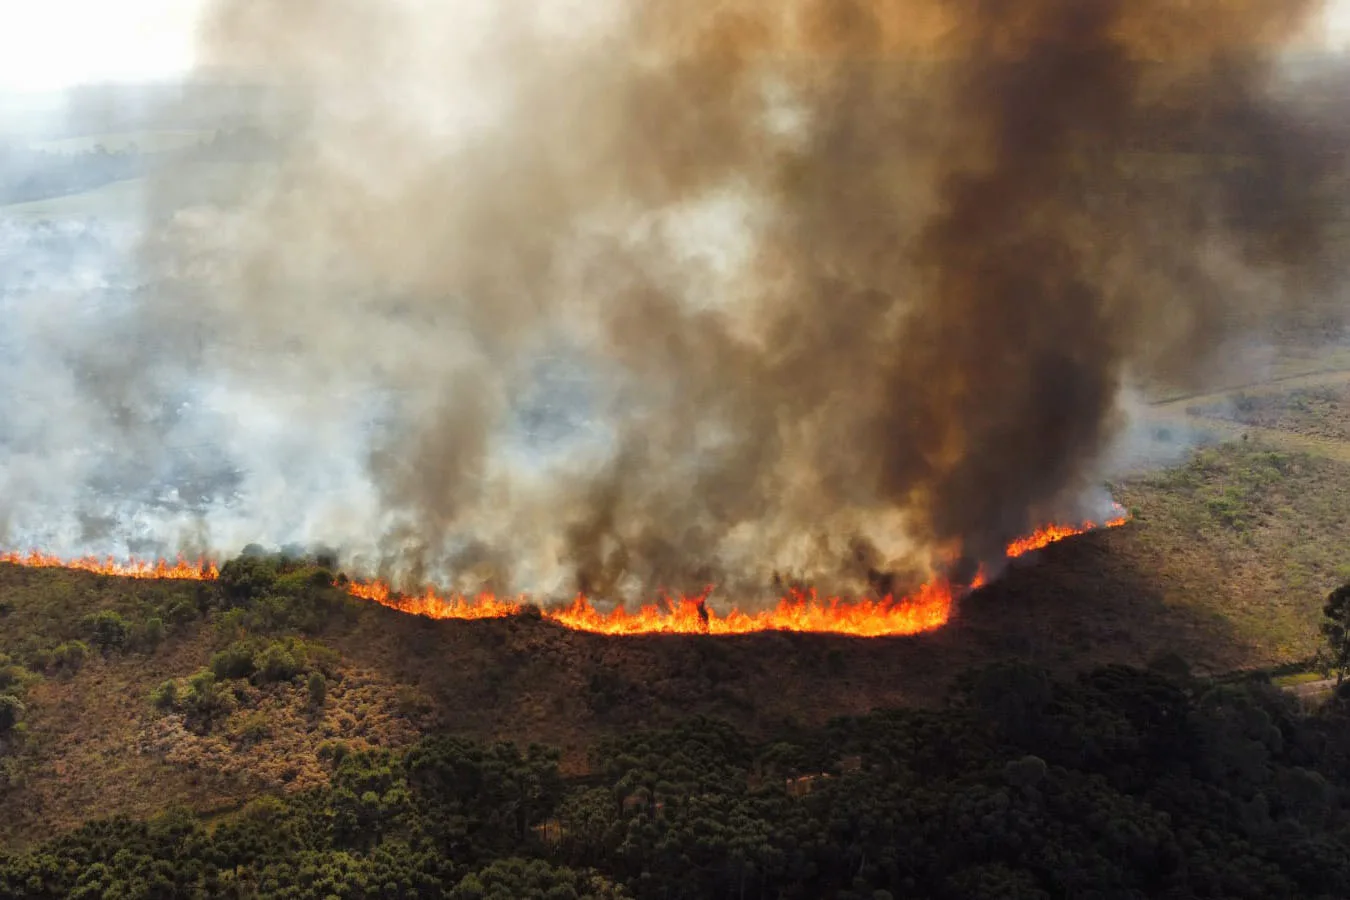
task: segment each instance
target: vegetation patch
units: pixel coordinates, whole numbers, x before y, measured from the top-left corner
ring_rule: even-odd
[[[1186,465],[1114,485],[1115,494],[1134,514],[1131,539],[1121,550],[1135,557],[1170,604],[1210,613],[1230,623],[1251,649],[1251,662],[1262,665],[1306,658],[1318,649],[1322,601],[1330,590],[1350,578],[1350,467],[1334,460],[1281,451],[1248,440],[1199,451]]]
[[[723,721],[696,717],[667,728],[635,730],[597,745],[592,775],[575,780],[562,775],[556,750],[431,736],[402,751],[327,744],[312,789],[259,798],[211,823],[180,810],[145,821],[117,818],[88,823],[66,836],[0,860],[0,897],[175,896],[650,900],[739,896],[868,900],[901,897],[1340,897],[1350,895],[1350,851],[1342,837],[1350,825],[1350,706],[1338,699],[1310,714],[1262,678],[1221,685],[1112,665],[1066,680],[1024,664],[1002,664],[966,674],[946,708],[883,710],[755,740]],[[270,724],[252,717],[238,722],[236,741],[266,741]]]

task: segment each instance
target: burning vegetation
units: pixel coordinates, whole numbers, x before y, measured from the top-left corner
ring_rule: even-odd
[[[660,633],[732,635],[774,630],[874,637],[908,635],[934,630],[946,624],[959,591],[948,579],[938,577],[903,596],[877,599],[821,597],[813,590],[791,590],[773,606],[756,611],[731,610],[721,614],[708,604],[713,588],[695,596],[668,597],[630,613],[622,604],[605,613],[582,594],[570,603],[539,609],[540,616],[569,629],[618,636]],[[526,598],[508,599],[485,593],[470,597],[440,593],[429,587],[421,594],[402,594],[380,581],[351,581],[341,578],[336,583],[354,597],[374,602],[406,613],[438,619],[487,620],[520,614],[533,607]],[[189,562],[181,558],[174,563],[85,558],[67,560],[33,550],[26,553],[0,553],[0,562],[32,568],[64,568],[117,577],[214,581],[220,577],[220,568],[212,561]],[[1087,522],[1079,526],[1050,525],[1007,546],[1006,557],[1011,559],[1096,528],[1121,526],[1128,520],[1123,514],[1102,524]],[[979,587],[985,580],[981,572],[970,587]]]
[[[228,182],[218,203],[198,204],[165,178],[148,207],[169,211],[145,235],[114,317],[77,334],[73,309],[41,303],[15,321],[21,363],[5,401],[42,398],[9,415],[16,459],[6,470],[0,542],[45,548],[78,534],[105,548],[135,540],[218,551],[245,536],[276,545],[342,546],[352,567],[407,586],[435,581],[454,594],[649,598],[666,587],[679,598],[632,628],[676,621],[702,627],[698,591],[715,583],[720,597],[776,596],[780,571],[826,595],[887,595],[886,578],[911,587],[933,570],[964,584],[1042,524],[1085,517],[1124,422],[1122,397],[1142,384],[1199,382],[1235,342],[1324,315],[1338,323],[1347,137],[1338,70],[1292,83],[1280,56],[1319,5],[1311,0],[1035,0],[957,4],[936,0],[600,2],[559,18],[557,4],[470,0],[455,4],[212,0],[201,31],[203,67],[241,70],[285,97],[255,110],[271,155]],[[837,619],[830,601],[792,594],[765,620],[707,620],[730,630]],[[943,617],[895,600],[862,616],[887,630],[923,628]],[[421,606],[490,615],[494,603],[429,599]],[[576,627],[601,627],[585,605],[571,615]]]

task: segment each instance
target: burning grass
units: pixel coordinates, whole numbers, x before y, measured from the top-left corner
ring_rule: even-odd
[[[632,612],[621,606],[607,612],[597,609],[589,599],[579,595],[571,603],[539,610],[541,617],[571,630],[618,636],[660,633],[729,635],[771,631],[841,634],[860,637],[912,635],[938,629],[947,623],[958,588],[939,578],[902,597],[860,598],[821,597],[813,590],[791,592],[772,606],[752,613],[733,608],[722,614],[708,604],[712,589],[698,596],[667,597]],[[520,614],[532,608],[526,598],[504,599],[487,593],[474,597],[443,595],[430,588],[420,595],[401,595],[382,582],[342,582],[350,595],[411,614],[437,619],[482,620]],[[219,569],[214,562],[125,562],[87,558],[65,561],[48,554],[33,552],[0,554],[0,562],[35,568],[64,568],[139,579],[170,579],[211,581],[219,577]],[[1050,525],[1008,545],[1007,558],[1015,558],[1069,537],[1104,526],[1087,521],[1078,526]],[[1122,515],[1105,523],[1105,528],[1124,524],[1127,518]]]

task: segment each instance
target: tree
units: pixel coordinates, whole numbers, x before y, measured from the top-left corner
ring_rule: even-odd
[[[1350,668],[1350,582],[1333,591],[1328,597],[1323,609],[1325,619],[1320,628],[1327,640],[1331,655],[1331,666],[1337,673],[1337,683],[1338,687],[1343,683],[1347,668]]]
[[[0,735],[9,732],[22,718],[25,712],[25,706],[19,698],[11,694],[0,694]]]
[[[323,707],[326,697],[326,679],[322,673],[317,671],[310,674],[307,685],[310,705],[317,709]]]

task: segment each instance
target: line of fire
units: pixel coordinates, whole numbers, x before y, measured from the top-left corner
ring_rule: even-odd
[[[944,579],[935,579],[902,597],[864,598],[821,597],[813,590],[793,591],[759,611],[728,610],[720,613],[709,602],[712,590],[693,596],[666,597],[631,612],[621,605],[610,611],[602,611],[583,595],[566,604],[539,609],[542,617],[571,630],[617,636],[665,633],[730,635],[769,631],[843,634],[861,638],[912,635],[938,629],[947,623],[959,591]],[[489,593],[472,596],[442,594],[430,586],[421,594],[401,594],[382,581],[343,581],[338,582],[350,595],[407,613],[437,619],[478,620],[518,615],[531,606],[527,598],[500,598]],[[219,577],[219,564],[208,560],[191,562],[181,558],[173,562],[87,558],[68,559],[34,550],[26,552],[0,552],[0,563],[36,568],[61,568],[134,579],[213,581]],[[1128,517],[1119,509],[1119,515],[1105,522],[1046,526],[1010,544],[1005,551],[1010,560],[1079,534],[1124,525]],[[973,586],[978,587],[984,579],[977,576]]]

